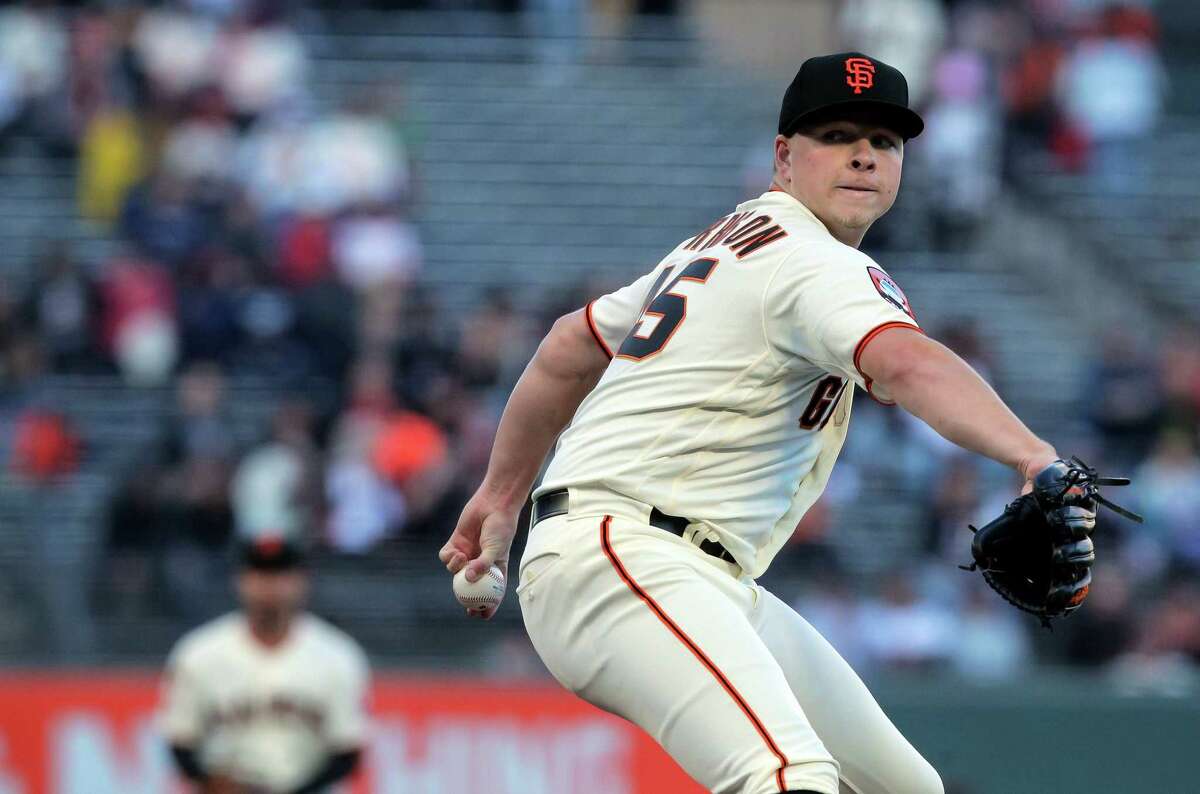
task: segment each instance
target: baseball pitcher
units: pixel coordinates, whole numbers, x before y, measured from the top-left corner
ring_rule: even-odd
[[[825,487],[846,436],[855,388],[917,415],[949,440],[1049,484],[1059,483],[1068,468],[1051,445],[1034,435],[962,359],[924,334],[900,285],[858,247],[869,227],[892,206],[900,183],[905,143],[924,127],[908,103],[906,80],[897,70],[860,52],[814,57],[804,63],[782,99],[771,188],[686,239],[637,281],[557,321],[522,376],[503,414],[486,476],[439,556],[449,570],[475,579],[492,564],[506,567],[517,518],[546,453],[561,432],[555,455],[538,489],[517,592],[529,636],[551,674],[573,693],[644,728],[700,785],[728,794],[940,794],[940,776],[890,722],[856,674],[803,618],[756,582]],[[1091,529],[1095,505],[1079,490],[1045,512],[1084,536]],[[1072,571],[1087,572],[1081,540]]]

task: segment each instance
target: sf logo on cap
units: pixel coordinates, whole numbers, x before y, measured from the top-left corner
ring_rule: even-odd
[[[846,60],[845,65],[847,75],[846,79],[847,85],[854,88],[854,94],[861,94],[863,89],[869,89],[873,87],[873,76],[875,72],[875,66],[869,59],[861,57],[851,57]]]

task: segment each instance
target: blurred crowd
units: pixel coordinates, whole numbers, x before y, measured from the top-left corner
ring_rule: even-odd
[[[174,393],[174,405],[112,499],[97,604],[125,616],[173,614],[195,621],[227,602],[228,548],[233,537],[294,532],[332,555],[386,554],[405,542],[432,545],[480,477],[501,403],[536,341],[541,319],[518,315],[504,290],[490,291],[470,316],[445,318],[436,298],[419,284],[423,245],[410,213],[419,193],[410,155],[422,136],[397,86],[323,97],[314,87],[311,59],[287,4],[267,0],[91,5],[67,10],[53,3],[31,2],[0,8],[0,148],[36,142],[46,155],[75,163],[78,214],[105,231],[114,253],[97,262],[62,243],[51,244],[30,269],[27,283],[0,290],[0,355],[5,426],[12,426],[11,467],[20,481],[37,488],[68,482],[79,467],[84,439],[41,389],[47,374],[116,376],[131,386]],[[247,377],[274,384],[284,397],[261,406],[239,405],[228,384]]]
[[[66,14],[52,3],[30,2],[0,8],[0,148],[35,139],[49,155],[75,164],[78,214],[107,231],[114,253],[98,262],[59,243],[44,251],[23,287],[0,288],[0,405],[11,472],[18,481],[48,490],[68,481],[87,459],[86,438],[38,390],[47,374],[105,375],[163,395],[170,406],[105,508],[103,546],[88,608],[119,619],[158,617],[193,623],[226,603],[230,540],[283,532],[303,537],[331,561],[429,559],[482,475],[503,402],[542,334],[557,315],[581,306],[599,287],[590,284],[547,298],[532,317],[502,287],[486,291],[470,315],[447,311],[422,281],[422,243],[413,215],[422,197],[413,157],[423,134],[399,87],[326,97],[289,4],[267,0],[193,0],[183,3],[88,5]],[[968,558],[967,524],[988,521],[1019,488],[1010,474],[957,451],[903,412],[858,400],[850,441],[825,497],[802,522],[778,569],[802,581],[795,604],[861,670],[949,669],[988,681],[1016,675],[1035,659],[1105,668],[1129,688],[1188,689],[1200,658],[1200,334],[1182,328],[1173,338],[1151,342],[1115,334],[1097,347],[1091,378],[1079,387],[1084,459],[1136,483],[1113,498],[1147,515],[1143,528],[1106,513],[1097,540],[1102,559],[1088,605],[1058,628],[1052,641],[955,566]],[[929,125],[920,156],[941,166],[927,197],[939,247],[963,247],[996,199],[1012,156],[1035,146],[1113,189],[1131,172],[1131,143],[1154,128],[1164,92],[1154,19],[1144,9],[1048,0],[1006,3],[923,0],[847,0],[839,17],[842,40],[904,69]],[[904,557],[859,565],[837,553],[838,515],[868,493],[887,493],[926,533],[897,547]],[[1003,389],[1004,376],[975,326],[967,321],[932,331]],[[497,651],[501,669],[527,670],[523,641]],[[249,404],[239,395],[247,376],[278,388]]]
[[[1149,3],[1087,0],[1011,0],[1007,2],[980,2],[976,0],[846,0],[838,18],[839,34],[846,45],[868,52],[900,68],[909,80],[911,102],[922,109],[927,125],[915,153],[931,185],[928,194],[935,247],[954,249],[966,247],[998,198],[1003,183],[1019,171],[1022,157],[1047,151],[1058,169],[1087,174],[1095,193],[1114,196],[1128,189],[1138,176],[1140,145],[1153,133],[1163,111],[1168,83],[1158,44],[1159,26]]]
[[[970,525],[980,526],[998,515],[1021,486],[1012,472],[955,448],[905,412],[864,401],[856,402],[854,426],[826,496],[804,522],[781,562],[793,566],[805,581],[795,606],[860,669],[869,673],[887,669],[947,670],[985,681],[1019,676],[1032,660],[1057,662],[1109,672],[1118,687],[1169,694],[1192,693],[1200,682],[1200,404],[1200,335],[1184,326],[1167,339],[1150,342],[1115,331],[1097,344],[1087,381],[1077,386],[1081,426],[1059,430],[1060,451],[1076,454],[1104,472],[1131,476],[1134,485],[1105,491],[1110,499],[1146,516],[1141,526],[1101,507],[1095,537],[1099,556],[1090,597],[1082,609],[1047,632],[997,598],[978,577],[955,568],[969,561]],[[888,559],[883,576],[853,577],[854,561],[836,555],[839,513],[862,496],[868,481],[896,507],[915,506],[924,535],[901,546],[909,553]],[[1004,393],[1004,378],[969,320],[931,331],[970,362]],[[887,525],[874,528],[878,542],[888,543]]]

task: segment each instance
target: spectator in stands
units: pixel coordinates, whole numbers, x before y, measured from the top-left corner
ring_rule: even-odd
[[[38,622],[35,642],[64,662],[90,650],[93,638],[93,625],[87,609],[82,563],[85,558],[86,540],[75,533],[69,515],[59,507],[65,496],[70,495],[80,460],[83,443],[72,422],[60,411],[50,406],[31,404],[20,413],[13,428],[10,465],[16,476],[6,487],[4,496],[10,510],[14,509],[13,531],[7,541],[15,546],[22,564],[17,576],[24,596],[34,605]]]
[[[867,400],[854,407],[855,417],[855,432],[849,435],[842,453],[840,467],[853,466],[861,480],[875,483],[877,487],[914,498],[922,498],[936,474],[940,472],[950,448],[936,436],[931,437],[923,435],[916,423],[909,423],[903,420],[904,412],[889,411]],[[890,455],[881,456],[876,453],[881,444],[890,450]]]
[[[168,471],[163,483],[163,518],[166,531],[163,567],[170,601],[179,615],[188,620],[202,619],[219,611],[225,599],[222,584],[228,569],[227,550],[234,528],[228,489],[230,468],[226,459],[214,457],[191,457],[183,460],[180,465]]]
[[[234,351],[234,365],[239,371],[259,374],[265,377],[299,382],[319,374],[314,354],[298,339],[296,334],[297,310],[293,296],[287,291],[269,283],[253,282],[248,277],[236,294],[238,344]],[[249,263],[239,257],[230,255],[226,259],[229,269],[240,276],[249,271]]]
[[[240,138],[236,172],[242,188],[252,207],[266,219],[285,219],[292,215],[324,218],[331,210],[331,202],[305,191],[305,173],[310,164],[306,152],[310,126],[302,115],[294,111],[261,118]]]
[[[926,506],[926,518],[923,523],[927,532],[923,550],[932,556],[947,560],[959,560],[963,557],[966,537],[963,532],[969,524],[979,525],[984,509],[984,491],[979,468],[971,458],[956,456],[943,467],[941,475],[933,479]]]
[[[1058,75],[1057,96],[1068,123],[1080,131],[1091,146],[1091,170],[1096,176],[1095,187],[1108,193],[1127,193],[1137,183],[1142,167],[1141,144],[1155,128],[1161,115],[1166,86],[1166,75],[1156,47],[1154,22],[1148,11],[1130,6],[1113,5],[1104,10],[1095,26],[1069,52]]]
[[[279,233],[276,274],[281,283],[290,289],[297,290],[321,283],[332,276],[331,236],[332,232],[331,223],[321,214],[301,214],[291,215],[283,221]],[[248,208],[252,214],[254,208]]]
[[[377,355],[386,357],[395,347],[399,341],[402,327],[405,302],[404,286],[396,282],[385,282],[368,292],[362,292],[357,297],[359,312],[357,334],[357,343],[360,353],[365,356]]]
[[[1146,522],[1139,535],[1156,539],[1167,553],[1172,563],[1194,575],[1200,572],[1200,459],[1197,455],[1195,434],[1188,429],[1168,428],[1160,437],[1153,453],[1132,479]]]
[[[178,295],[178,317],[183,361],[210,360],[229,362],[235,348],[242,340],[239,314],[240,304],[249,280],[248,267],[243,260],[227,251],[216,249],[191,260],[177,272]]]
[[[148,464],[139,466],[124,478],[117,493],[109,505],[106,518],[105,554],[101,567],[99,586],[101,602],[120,620],[153,613],[153,596],[159,551],[164,539],[159,504],[160,467]]]
[[[1184,697],[1193,695],[1200,684],[1200,594],[1192,581],[1174,583],[1162,599],[1151,606],[1134,651],[1122,657],[1112,666],[1112,675],[1117,691],[1132,695],[1148,694]]]
[[[1173,584],[1148,619],[1140,647],[1141,653],[1153,656],[1177,655],[1191,665],[1200,664],[1200,592],[1194,580],[1188,579]]]
[[[330,458],[325,477],[325,492],[329,505],[326,541],[334,550],[345,553],[363,553],[403,529],[408,513],[400,488],[371,464],[373,445],[395,405],[392,389],[393,371],[386,358],[377,356],[359,361],[350,371],[347,392],[343,401],[345,409],[335,423],[330,446]]]
[[[109,262],[104,269],[98,285],[102,308],[100,338],[106,352],[113,357],[123,375],[132,383],[149,384],[159,383],[169,375],[176,361],[177,349],[174,288],[165,272],[144,259],[129,255],[122,255]]]
[[[80,141],[77,191],[79,210],[84,217],[106,223],[113,223],[118,219],[130,192],[141,180],[145,172],[147,155],[140,133],[140,122],[136,115],[128,109],[117,105],[106,105],[91,116],[85,124]]]
[[[272,438],[245,456],[238,466],[233,478],[231,492],[237,534],[243,541],[266,537],[285,537],[302,539],[305,543],[317,517],[320,493],[315,484],[319,481],[312,408],[305,401],[293,399],[281,405],[272,418]]]
[[[497,388],[508,391],[519,376],[531,351],[531,330],[513,305],[512,296],[502,288],[491,288],[485,295],[481,305],[463,324],[454,370],[462,377],[467,388],[484,392]]]
[[[91,281],[75,259],[68,245],[57,242],[49,247],[38,266],[36,279],[27,299],[25,313],[31,326],[36,329],[45,346],[51,366],[55,371],[66,372],[96,371],[96,353],[93,342],[98,325],[99,297]]]
[[[224,93],[228,98],[240,125],[245,127],[262,115],[279,109],[286,103],[298,101],[302,93],[307,71],[307,55],[301,39],[297,33],[283,24],[278,16],[280,4],[258,3],[247,6],[234,15],[221,34],[218,46],[219,82]]]
[[[177,379],[176,406],[163,435],[162,461],[169,466],[176,466],[189,459],[208,458],[232,462],[236,452],[236,445],[234,427],[228,412],[226,380],[219,366],[210,362],[198,362],[189,366]]]
[[[363,554],[371,551],[402,528],[406,519],[406,505],[400,490],[375,471],[348,443],[348,437],[341,437],[342,447],[335,446],[331,451],[325,479],[325,498],[330,506],[324,539],[329,548],[343,554]]]
[[[148,77],[152,94],[157,101],[175,101],[191,91],[214,82],[218,56],[219,28],[215,20],[188,13],[183,9],[166,5],[142,12],[132,35],[132,50]]]
[[[1093,570],[1094,586],[1087,602],[1087,607],[1073,614],[1071,620],[1064,622],[1062,628],[1064,634],[1062,652],[1067,662],[1073,665],[1092,668],[1110,665],[1123,655],[1133,649],[1137,636],[1133,602],[1131,598],[1131,581],[1120,564],[1098,563]]]
[[[1129,470],[1146,455],[1155,439],[1164,414],[1163,389],[1154,363],[1140,348],[1138,341],[1125,329],[1114,327],[1105,333],[1081,392],[1081,403],[1085,406],[1088,420],[1101,439],[1103,459],[1114,469]]]
[[[1000,374],[994,351],[985,344],[977,321],[972,316],[960,316],[947,319],[942,325],[938,337],[944,344],[965,360],[994,388],[999,388]]]
[[[214,87],[208,86],[195,90],[187,96],[185,116],[166,133],[161,155],[161,168],[171,177],[178,180],[188,193],[197,196],[224,197],[232,172],[237,144],[235,130],[229,119],[230,112],[224,95]]]
[[[11,293],[11,289],[7,278],[0,274],[0,395],[5,395],[12,385],[11,374],[11,348],[21,332],[21,314],[18,304]]]
[[[403,310],[400,314],[398,333],[390,354],[394,369],[402,374],[397,387],[400,398],[405,402],[433,415],[449,393],[458,393],[462,389],[446,385],[446,380],[461,379],[454,363],[459,332],[458,323],[450,324],[438,320],[446,315],[433,290],[418,283],[405,292]],[[443,419],[439,419],[445,427],[450,425]]]
[[[1023,44],[1011,58],[1002,59],[1003,69],[1000,80],[1000,91],[1007,117],[1005,156],[1005,172],[1012,174],[1019,158],[1049,146],[1058,156],[1060,166],[1068,170],[1078,170],[1082,164],[1076,132],[1063,125],[1055,94],[1055,77],[1065,56],[1065,45],[1059,32],[1038,13],[1025,18],[1026,28],[1017,40]]]
[[[1166,420],[1184,427],[1200,430],[1200,333],[1194,323],[1187,322],[1172,330],[1162,344],[1158,369]]]
[[[951,668],[962,677],[982,682],[993,682],[1014,678],[1025,673],[1032,653],[1029,635],[1020,615],[997,598],[993,592],[978,581],[973,580],[967,586],[954,642],[950,654]]]
[[[229,504],[228,481],[236,450],[234,427],[228,413],[225,377],[217,365],[201,361],[184,370],[177,383],[175,409],[164,431],[160,458],[163,468],[158,491],[163,531],[163,577],[170,585],[169,598],[178,613],[193,618],[209,615],[221,602],[220,574],[226,573],[224,554],[233,532],[233,519]]]
[[[397,138],[378,95],[368,93],[352,98],[338,113],[317,119],[308,129],[303,142],[300,179],[302,205],[306,208],[334,212],[359,205],[386,205],[407,199],[410,191],[408,158],[402,141]]]
[[[80,457],[81,440],[66,417],[57,411],[40,407],[30,407],[17,418],[14,429],[10,466],[19,475],[31,483],[49,485],[60,481],[76,471]]]
[[[403,496],[411,523],[430,520],[439,521],[444,512],[436,509],[453,485],[455,469],[448,456],[447,438],[441,428],[429,418],[413,410],[398,410],[389,414],[371,443],[370,462],[376,473],[399,490]]]
[[[422,255],[420,243],[415,226],[393,207],[386,204],[370,203],[361,205],[339,218],[333,226],[331,252],[332,260],[338,276],[343,282],[359,293],[366,294],[380,288],[403,287],[412,281],[420,271]]]
[[[65,30],[53,6],[36,2],[21,2],[0,11],[0,134],[18,123],[27,122],[44,135],[49,131],[44,123],[50,99],[61,91],[65,78],[68,42]]]
[[[152,260],[171,267],[178,267],[201,252],[217,232],[211,217],[199,203],[195,183],[170,170],[160,169],[128,194],[120,219],[120,229],[123,236]]]
[[[910,105],[918,106],[924,103],[934,60],[941,50],[947,34],[946,11],[942,0],[843,0],[837,20],[838,31],[845,48],[869,53],[900,70],[908,81]]]
[[[927,113],[925,134],[917,153],[931,180],[930,205],[934,227],[934,246],[944,250],[962,250],[968,247],[976,229],[989,215],[1000,188],[1001,156],[1000,117],[992,97],[988,67],[981,54],[967,50],[956,50],[943,54],[933,69],[933,101]]]
[[[2,364],[4,379],[3,397],[6,404],[19,407],[36,391],[39,383],[46,370],[45,357],[40,339],[33,333],[15,326],[10,336],[5,340],[4,358]]]
[[[884,580],[880,594],[864,605],[859,616],[858,629],[869,665],[894,669],[929,670],[944,666],[952,655],[960,626],[950,605],[921,595],[912,574],[898,570]]]
[[[866,638],[860,626],[860,614],[863,608],[863,599],[851,589],[848,578],[833,565],[822,570],[813,571],[805,580],[805,586],[796,602],[797,612],[802,608],[805,618],[838,652],[855,670],[865,669],[870,662],[866,645]]]
[[[308,351],[313,363],[315,374],[342,381],[356,353],[356,312],[358,307],[355,295],[337,280],[326,280],[314,283],[292,294],[296,326],[295,335]]]

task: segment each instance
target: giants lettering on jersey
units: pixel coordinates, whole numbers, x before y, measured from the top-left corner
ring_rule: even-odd
[[[751,217],[755,213],[743,212],[724,216],[684,245],[684,250],[699,251],[719,244],[729,247],[739,260],[760,249],[787,236],[788,233],[777,224],[772,225],[772,217],[766,214]]]
[[[221,727],[242,726],[261,720],[295,720],[305,725],[314,733],[320,732],[325,720],[323,709],[316,705],[303,702],[303,698],[294,698],[279,693],[267,699],[255,698],[240,699],[218,706],[205,715],[205,732]]]

